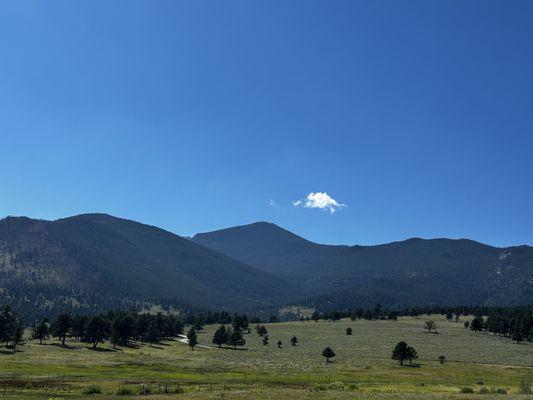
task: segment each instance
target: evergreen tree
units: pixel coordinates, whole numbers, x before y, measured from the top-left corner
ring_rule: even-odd
[[[14,327],[12,337],[11,339],[12,341],[13,352],[16,352],[16,349],[18,345],[23,343],[24,328],[22,324],[18,320],[16,324]]]
[[[43,340],[49,337],[49,329],[48,324],[46,319],[42,320],[36,325],[35,325],[33,329],[32,336],[34,339],[38,339],[40,344],[42,345]]]
[[[400,341],[395,347],[392,354],[391,358],[399,361],[402,366],[403,362],[408,359],[410,354],[409,351],[409,347],[405,341]]]
[[[198,344],[198,340],[196,330],[195,331],[194,327],[191,327],[187,334],[188,344],[191,348],[191,350],[194,350],[194,347]]]
[[[267,335],[268,332],[266,327],[263,325],[256,325],[256,331],[259,336],[263,336]]]
[[[412,364],[413,360],[418,359],[418,355],[416,351],[413,347],[409,346],[408,345],[407,352],[407,357],[409,360],[410,364]]]
[[[293,336],[290,340],[290,342],[292,346],[296,346],[298,342],[298,338],[295,336]]]
[[[18,323],[17,319],[9,305],[4,305],[0,311],[0,342],[5,343],[6,347],[13,340]]]
[[[346,335],[352,335],[353,332],[351,327],[347,327],[349,328],[346,328]]]
[[[127,345],[129,341],[132,337],[134,333],[135,323],[134,319],[129,315],[125,315],[121,316],[116,316],[113,320],[111,327],[111,341],[113,344],[114,349],[117,344]]]
[[[89,319],[86,329],[86,336],[87,340],[92,344],[93,349],[95,349],[99,343],[103,343],[105,339],[109,338],[110,330],[110,326],[109,321],[101,316],[96,316]]]
[[[315,310],[310,318],[316,322],[318,322],[319,318],[320,318],[320,314]]]
[[[264,335],[266,336],[263,336],[262,340],[262,344],[264,345],[268,345],[269,341],[269,339],[268,335]]]
[[[61,342],[61,346],[65,346],[66,338],[72,326],[72,319],[71,315],[67,313],[63,313],[58,316],[51,326],[51,330],[54,336],[58,337]]]
[[[470,324],[470,329],[474,331],[475,332],[481,331],[484,327],[484,322],[482,317],[478,316],[479,317],[475,317]]]
[[[215,332],[212,341],[212,343],[216,345],[220,348],[221,346],[229,341],[229,335],[224,325],[220,325],[218,329]]]
[[[335,352],[329,347],[325,347],[322,352],[322,356],[326,358],[326,363],[329,363],[330,359],[336,356]]]
[[[174,323],[174,335],[177,336],[183,334],[184,328],[182,321],[178,319],[176,319]]]
[[[429,333],[433,332],[432,331],[432,330],[436,331],[437,327],[435,321],[431,320],[425,322],[424,328],[428,330]]]
[[[148,341],[150,348],[152,344],[157,343],[162,340],[162,336],[160,326],[158,325],[156,321],[152,321],[149,325],[147,330],[145,334],[145,339],[147,343]]]
[[[517,345],[518,344],[523,341],[523,337],[520,331],[517,331],[513,334],[512,339],[512,340],[516,341]]]
[[[80,341],[84,341],[85,340],[86,332],[85,330],[89,319],[87,316],[74,316],[72,319],[71,328],[71,332],[74,337],[78,340]]]
[[[247,343],[243,337],[241,330],[236,329],[230,333],[228,343],[229,344],[233,346],[236,351],[237,346],[243,346]]]

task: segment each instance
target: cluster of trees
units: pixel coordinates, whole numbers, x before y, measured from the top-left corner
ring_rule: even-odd
[[[512,311],[508,310],[504,313],[491,315],[485,320],[482,316],[476,316],[471,322],[465,321],[464,325],[466,330],[469,328],[475,332],[484,331],[490,332],[499,336],[507,337],[519,343],[525,340],[533,341],[533,312],[524,309]]]
[[[90,317],[86,316],[73,316],[68,313],[61,314],[50,323],[46,318],[33,325],[32,338],[37,339],[41,342],[51,336],[56,337],[64,347],[67,338],[73,338],[78,341],[89,343],[95,348],[106,340],[110,340],[114,347],[118,345],[127,346],[133,341],[139,341],[151,345],[165,339],[173,338],[183,333],[183,321],[175,316],[165,316],[161,314],[154,315],[148,314],[138,314],[131,312],[108,312],[108,313]]]
[[[464,321],[465,327],[477,331],[487,331],[502,336],[510,338],[518,342],[526,340],[533,341],[533,306],[503,307],[444,307],[432,306],[406,309],[399,311],[390,311],[378,305],[373,310],[365,310],[361,309],[355,310],[331,311],[323,313],[316,311],[311,316],[300,320],[317,320],[337,321],[344,318],[349,318],[354,321],[358,319],[377,320],[395,320],[400,316],[410,316],[418,319],[421,315],[441,314],[449,321],[459,322],[463,316],[472,315],[476,317],[471,321]],[[437,328],[435,321],[431,320],[425,322],[425,328],[430,332],[436,332]],[[482,316],[487,316],[486,322]]]
[[[400,314],[396,311],[384,309],[381,305],[377,305],[374,309],[366,309],[348,310],[340,311],[338,310],[321,313],[318,311],[314,311],[311,317],[304,318],[300,318],[300,320],[312,320],[316,321],[320,320],[337,321],[344,318],[349,318],[354,321],[358,319],[375,320],[375,319],[390,320],[396,320]]]
[[[11,348],[15,352],[18,345],[22,343],[23,337],[24,327],[20,320],[16,317],[12,310],[10,306],[5,305],[0,308],[0,344],[2,344],[7,348]]]
[[[225,344],[232,346],[235,350],[239,346],[245,346],[246,342],[243,336],[243,330],[236,328],[226,327],[225,325],[221,325],[215,332],[212,341],[212,343],[220,347]]]

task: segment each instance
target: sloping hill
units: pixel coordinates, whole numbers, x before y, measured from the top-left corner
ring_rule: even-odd
[[[298,284],[309,297],[303,302],[324,307],[371,307],[378,303],[389,306],[401,307],[432,304],[471,304],[504,305],[533,303],[533,248],[526,246],[506,248],[497,248],[469,240],[432,239],[428,240],[415,238],[404,241],[375,246],[334,246],[317,244],[299,237],[275,225],[266,223],[254,224],[195,235],[194,241],[261,269],[276,274],[291,284]]]
[[[241,309],[266,305],[288,299],[291,292],[288,286],[278,278],[173,234],[158,228],[103,214],[87,214],[54,221],[45,221],[19,217],[10,217],[0,221],[0,302],[8,300],[24,310],[33,307],[59,310],[79,307],[94,310],[138,305],[143,302],[177,304],[187,303],[199,307]]]

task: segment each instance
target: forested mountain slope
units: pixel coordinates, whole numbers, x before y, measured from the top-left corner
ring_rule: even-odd
[[[86,214],[54,221],[35,220],[23,217],[9,217],[0,221],[0,303],[9,302],[19,309],[37,313],[34,309],[67,310],[74,308],[97,310],[138,306],[143,303],[191,304],[197,307],[243,309],[276,303],[283,299],[288,300],[293,293],[283,281],[267,273],[263,272],[159,228],[103,214]]]
[[[416,305],[439,304],[504,305],[533,303],[533,248],[526,246],[497,248],[469,240],[432,239],[428,240],[415,238],[404,241],[374,246],[340,246],[315,244],[273,224],[261,222],[248,225],[195,235],[193,241],[261,269],[276,274],[291,284],[297,284],[308,296],[304,303],[326,307],[368,307],[379,303],[389,306],[406,307]]]

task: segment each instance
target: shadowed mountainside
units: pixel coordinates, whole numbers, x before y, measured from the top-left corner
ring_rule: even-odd
[[[20,309],[30,309],[34,307],[59,311],[74,308],[93,310],[138,306],[144,303],[189,304],[199,307],[241,309],[273,304],[283,299],[288,300],[293,293],[284,282],[268,273],[263,272],[159,228],[103,214],[85,214],[55,221],[36,220],[23,217],[9,217],[0,221],[0,302],[11,302]]]
[[[206,233],[197,234],[192,238],[195,242],[268,272],[274,273],[291,284],[298,284],[308,297],[303,303],[324,308],[371,307],[378,303],[388,306],[404,307],[431,304],[454,305],[502,305],[533,303],[533,248],[526,246],[497,248],[469,240],[432,239],[428,240],[415,238],[404,241],[374,246],[343,246],[315,244],[271,223],[260,222],[252,224]]]

